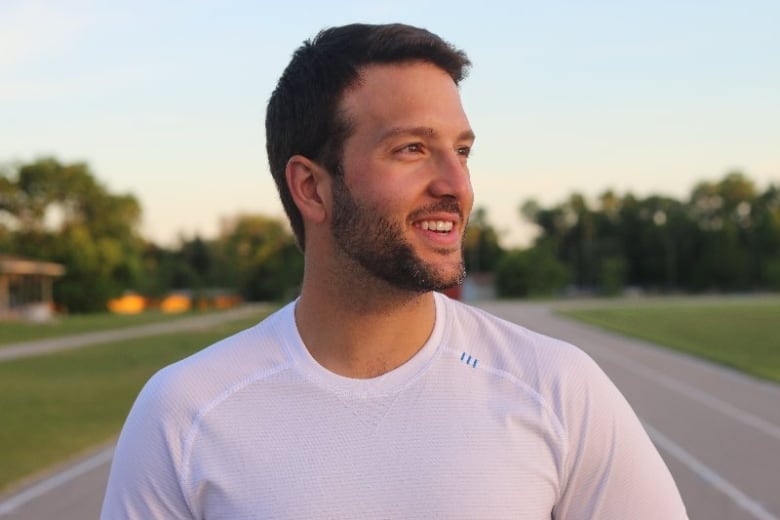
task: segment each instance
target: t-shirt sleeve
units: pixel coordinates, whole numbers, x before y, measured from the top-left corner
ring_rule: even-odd
[[[562,486],[561,495],[553,512],[553,518],[557,520],[590,518],[604,520],[616,520],[630,518],[634,520],[687,519],[685,508],[672,476],[629,404],[596,363],[583,353],[564,383],[559,388],[557,405],[566,435]]]
[[[116,446],[101,514],[101,520],[115,520],[190,519],[194,518],[187,504],[181,483],[179,470],[183,451],[183,425],[186,414],[170,395],[163,375],[158,372],[141,391],[128,416]]]

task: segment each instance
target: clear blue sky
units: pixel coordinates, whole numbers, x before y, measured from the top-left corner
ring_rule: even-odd
[[[728,170],[742,169],[762,187],[780,181],[780,4],[777,0],[687,1],[413,1],[373,2],[345,0],[280,2],[196,0],[186,1],[4,0],[0,2],[0,161],[28,161],[45,154],[67,161],[85,160],[112,192],[133,192],[144,206],[144,234],[160,243],[173,244],[178,234],[213,236],[222,218],[245,212],[282,216],[264,154],[264,110],[268,97],[295,47],[323,27],[352,22],[380,23],[398,21],[427,27],[468,52],[475,66],[462,87],[464,103],[478,137],[471,165],[477,200],[510,245],[528,238],[516,208],[529,197],[546,204],[562,201],[573,190],[594,197],[610,187],[620,193],[686,195],[697,181],[720,179]]]

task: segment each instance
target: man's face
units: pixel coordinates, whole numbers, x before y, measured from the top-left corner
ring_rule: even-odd
[[[332,231],[335,242],[345,255],[355,261],[369,273],[402,289],[420,291],[442,289],[460,283],[465,275],[462,251],[463,234],[473,203],[473,196],[466,162],[473,142],[473,134],[461,105],[457,87],[447,74],[433,65],[415,62],[411,64],[370,66],[363,71],[359,84],[345,94],[341,106],[354,131],[344,144],[342,165],[343,179],[334,178]]]

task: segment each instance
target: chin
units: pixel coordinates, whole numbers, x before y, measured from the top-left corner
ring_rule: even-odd
[[[448,266],[446,269],[431,270],[431,275],[429,285],[430,290],[436,290],[438,291],[447,289],[461,285],[466,277],[466,271],[462,262],[456,263],[458,264]]]

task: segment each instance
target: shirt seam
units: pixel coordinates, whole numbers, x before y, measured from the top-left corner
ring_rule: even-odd
[[[558,472],[559,483],[565,482],[566,461],[568,457],[568,436],[561,420],[555,411],[554,407],[550,405],[541,393],[510,372],[496,368],[487,364],[480,363],[475,369],[484,371],[494,376],[505,380],[536,401],[536,402],[550,419],[556,436],[558,440],[561,457]],[[442,347],[442,349],[457,357],[463,353],[447,347]],[[559,497],[563,487],[559,485],[557,491]]]
[[[190,460],[195,442],[202,423],[208,413],[239,391],[251,384],[273,376],[292,368],[293,364],[288,361],[271,369],[255,373],[232,385],[223,391],[199,408],[187,431],[184,440],[184,445],[181,468],[177,472],[177,476],[183,489],[186,490],[184,496],[190,511],[195,511],[191,496],[192,491]]]

